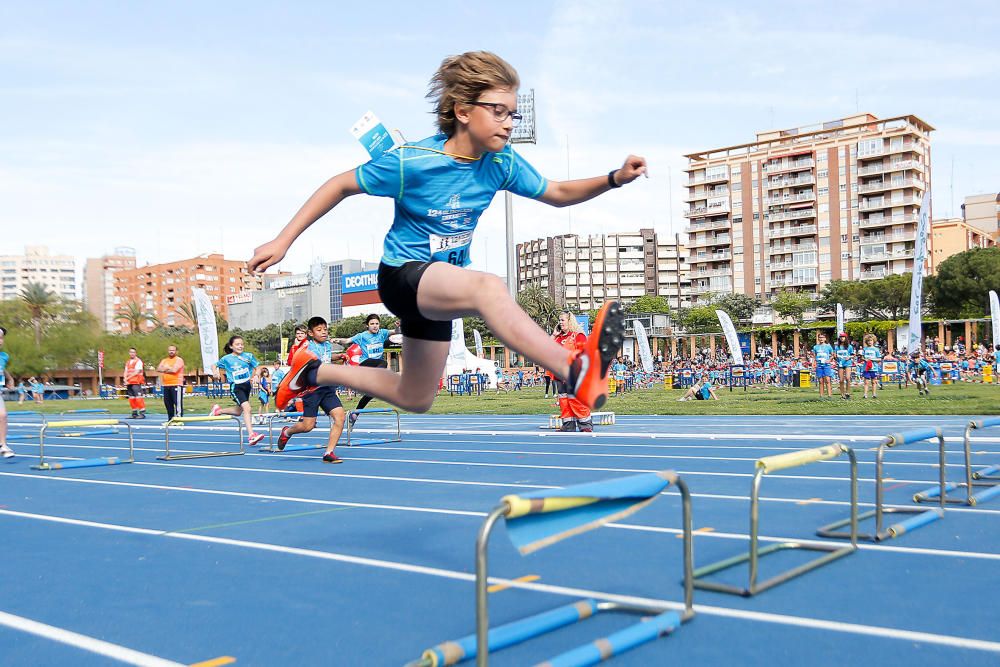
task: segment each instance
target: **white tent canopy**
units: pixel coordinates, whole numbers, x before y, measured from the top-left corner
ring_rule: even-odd
[[[467,349],[465,345],[463,320],[459,318],[452,321],[452,333],[451,344],[444,374],[445,378],[451,375],[460,374],[467,369],[472,372],[479,372],[487,375],[487,386],[496,388],[496,368],[492,360],[478,357]]]

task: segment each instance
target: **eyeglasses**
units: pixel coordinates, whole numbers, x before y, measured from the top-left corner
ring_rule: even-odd
[[[495,122],[503,122],[510,118],[514,126],[518,125],[523,118],[522,114],[511,110],[502,103],[493,103],[476,101],[466,102],[473,105],[491,109],[493,113]]]

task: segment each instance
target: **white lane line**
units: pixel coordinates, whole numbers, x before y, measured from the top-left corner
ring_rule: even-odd
[[[701,614],[853,634],[857,634],[897,640],[921,642],[958,648],[1000,653],[1000,642],[902,629],[782,614],[758,612],[707,605],[695,605],[696,612]],[[415,565],[401,562],[353,556],[346,554],[202,535],[161,531],[158,536],[314,558],[468,582],[474,581],[474,575],[458,571]],[[683,604],[673,601],[620,595],[599,591],[489,577],[489,583],[506,585],[527,590],[563,595],[596,598],[609,601],[655,606],[672,609],[683,609]],[[0,510],[0,514],[38,520],[95,527],[116,531],[135,532],[130,527],[111,524],[79,523],[75,520],[38,514],[20,513]]]
[[[122,646],[16,615],[0,611],[0,625],[96,654],[127,664],[142,667],[183,667],[182,663],[175,662],[144,653]],[[141,531],[150,534],[155,534],[155,531]],[[90,527],[103,527],[98,523]]]
[[[13,473],[0,473],[3,476],[22,477],[76,483],[173,491],[211,495],[283,501],[295,503],[353,507],[380,510],[391,510],[442,515],[482,517],[486,516],[487,512],[414,506],[386,505],[285,496],[221,490],[184,486],[185,487],[67,477],[46,477]],[[949,557],[995,560],[1000,560],[1000,554],[985,552],[956,551],[903,547],[887,548],[881,545],[859,544],[859,549],[878,551],[890,551]],[[653,532],[678,533],[679,529],[668,528],[638,524],[607,524],[615,528]],[[759,540],[767,542],[800,541],[811,541],[807,539],[760,535]],[[736,536],[747,540],[748,535],[712,532],[702,534],[708,537],[717,537],[728,538]],[[826,541],[810,540],[817,543],[841,543],[833,540]],[[0,510],[0,514],[9,513],[11,510]]]

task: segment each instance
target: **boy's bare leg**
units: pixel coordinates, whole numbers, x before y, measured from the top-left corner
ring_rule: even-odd
[[[324,453],[328,454],[333,452],[344,429],[346,412],[343,407],[333,408],[328,415],[331,421],[331,426],[327,446]]]

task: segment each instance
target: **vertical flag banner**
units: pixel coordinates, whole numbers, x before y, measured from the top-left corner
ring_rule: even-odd
[[[927,242],[929,231],[930,199],[930,192],[926,191],[922,200],[917,231],[913,264],[910,306],[908,352],[919,350],[922,337],[922,287],[927,257]]]
[[[837,336],[845,332],[845,321],[844,310],[841,304],[838,303],[836,306],[836,316]]]
[[[716,313],[722,327],[735,365],[744,365],[744,361],[738,335],[730,317],[725,311],[719,310],[715,310]]]
[[[483,359],[484,355],[483,344],[480,332],[474,329],[473,334],[475,345],[476,352],[476,356]]]
[[[211,301],[204,289],[192,288],[194,305],[197,313],[203,372],[209,375],[213,373],[215,363],[218,361],[218,337],[215,314]]]
[[[992,331],[992,344],[995,350],[997,345],[1000,345],[1000,301],[996,291],[990,290],[989,297],[991,315]]]
[[[452,335],[450,343],[449,355],[447,367],[454,367],[463,368],[466,363],[466,351],[464,335],[464,324],[462,318],[452,319]]]
[[[639,320],[633,320],[633,329],[636,335],[643,370],[647,373],[653,372],[653,361],[648,339],[645,328]]]

